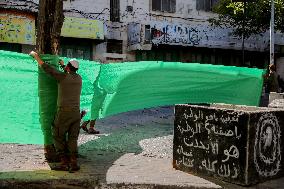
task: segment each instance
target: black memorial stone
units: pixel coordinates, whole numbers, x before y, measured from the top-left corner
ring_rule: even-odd
[[[250,185],[270,179],[282,176],[283,172],[282,166],[284,165],[283,150],[283,143],[280,136],[283,135],[284,114],[284,110],[265,108],[216,104],[209,107],[183,104],[175,106],[174,138],[173,151],[173,164],[174,168],[190,173],[202,176],[210,176],[222,179],[222,180],[242,185]]]

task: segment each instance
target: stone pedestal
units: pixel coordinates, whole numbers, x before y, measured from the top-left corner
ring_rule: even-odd
[[[283,128],[284,120],[284,110],[277,109],[216,104],[209,106],[201,106],[181,104],[175,107],[174,139],[173,150],[173,164],[174,168],[193,174],[201,176],[212,176],[230,182],[242,185],[249,185],[265,181],[272,178],[283,176],[284,170],[283,138],[284,132]]]

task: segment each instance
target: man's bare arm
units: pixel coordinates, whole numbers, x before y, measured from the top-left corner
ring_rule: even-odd
[[[65,74],[64,73],[57,70],[49,65],[45,63],[44,62],[39,56],[37,52],[31,51],[30,53],[30,57],[31,55],[37,62],[39,66],[41,66],[44,71],[48,74],[53,77],[58,81],[60,81],[64,79],[65,78]]]
[[[44,62],[43,61],[39,56],[37,52],[33,51],[32,51],[28,54],[31,56],[36,60],[39,66],[42,66]]]

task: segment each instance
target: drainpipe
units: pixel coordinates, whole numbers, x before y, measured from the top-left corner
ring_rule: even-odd
[[[270,28],[270,64],[274,64],[274,0],[271,0],[271,13]]]
[[[245,56],[244,43],[245,39],[244,35],[245,27],[244,29],[245,25],[246,13],[246,2],[248,1],[244,0],[244,17],[242,23],[242,33],[243,31],[242,36],[242,63],[244,67],[245,63]]]

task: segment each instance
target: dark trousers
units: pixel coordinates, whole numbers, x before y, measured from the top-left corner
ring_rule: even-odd
[[[58,154],[59,155],[63,155],[67,152],[68,152],[72,155],[73,154],[77,154],[78,152],[78,144],[77,144],[80,128],[80,110],[76,108],[77,109],[69,109],[59,108],[55,117],[53,129],[53,138],[55,147]]]

